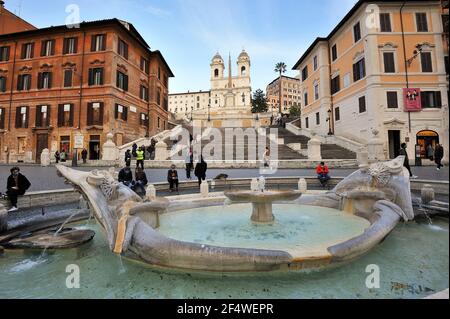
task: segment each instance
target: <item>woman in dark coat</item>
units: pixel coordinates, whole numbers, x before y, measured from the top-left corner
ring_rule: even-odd
[[[435,148],[435,152],[434,156],[435,158],[435,162],[437,165],[437,170],[439,170],[443,167],[442,162],[442,160],[444,156],[444,150],[442,145],[441,144],[437,144]]]
[[[204,160],[202,156],[201,159],[199,163],[198,162],[195,168],[195,175],[198,179],[199,183],[200,186],[201,184],[203,183],[201,182],[206,180],[206,176],[207,168],[208,168],[207,164]]]

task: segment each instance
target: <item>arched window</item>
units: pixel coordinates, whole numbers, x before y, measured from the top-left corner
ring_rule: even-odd
[[[219,71],[220,70],[216,69],[215,68],[214,75],[216,78],[219,77]]]
[[[241,68],[241,75],[245,76],[246,74],[246,68],[247,67],[243,66]]]

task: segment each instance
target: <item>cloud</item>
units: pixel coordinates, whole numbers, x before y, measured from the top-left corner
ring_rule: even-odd
[[[171,12],[167,10],[157,7],[149,5],[147,5],[144,9],[144,11],[158,17],[166,17],[171,15]]]

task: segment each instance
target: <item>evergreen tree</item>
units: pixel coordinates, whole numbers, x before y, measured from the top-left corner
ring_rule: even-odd
[[[265,93],[260,89],[259,89],[254,92],[252,102],[252,113],[266,113],[268,110],[267,99],[266,101]]]

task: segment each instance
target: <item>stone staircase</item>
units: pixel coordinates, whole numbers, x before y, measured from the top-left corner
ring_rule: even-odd
[[[322,144],[321,147],[322,158],[325,160],[330,159],[356,159],[357,157],[356,153],[355,153],[335,144]],[[302,149],[303,150],[307,150],[310,138],[300,135],[296,135],[291,132],[285,128],[273,127],[278,129],[279,138],[284,140],[284,145],[293,144],[300,144]]]

